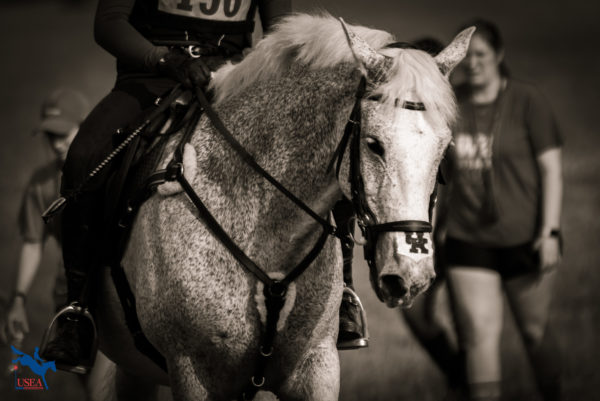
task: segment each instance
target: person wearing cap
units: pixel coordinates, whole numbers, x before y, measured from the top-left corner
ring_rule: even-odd
[[[59,88],[52,92],[44,101],[41,110],[41,121],[34,131],[34,135],[42,135],[52,152],[51,159],[34,170],[23,194],[18,221],[19,229],[23,243],[21,247],[16,281],[12,297],[7,309],[4,320],[0,320],[0,342],[10,343],[20,348],[20,344],[29,332],[29,325],[26,308],[26,300],[32,283],[39,269],[42,260],[44,244],[51,236],[61,245],[61,220],[58,216],[47,224],[43,222],[41,215],[59,195],[61,170],[67,155],[67,151],[81,123],[89,111],[89,105],[85,96],[80,92],[66,88]],[[81,376],[86,400],[96,399],[103,386],[103,375],[110,366],[110,361],[99,352],[91,375]],[[53,298],[55,310],[61,310],[67,303],[67,283],[60,259],[53,290]]]
[[[50,161],[38,167],[31,176],[22,198],[18,222],[23,243],[21,248],[14,293],[8,308],[5,325],[0,331],[5,343],[9,338],[19,343],[29,331],[29,328],[25,304],[28,291],[41,263],[44,243],[52,236],[60,245],[61,239],[60,219],[55,219],[46,226],[41,217],[42,213],[58,196],[60,184],[61,169],[66,157],[68,149],[78,129],[88,110],[88,102],[81,93],[68,89],[57,89],[43,103],[41,111],[41,122],[34,132],[44,136],[54,156]],[[66,282],[61,267],[57,276],[54,294],[55,305],[59,308],[66,304]]]
[[[97,263],[98,244],[102,243],[103,190],[111,166],[103,169],[88,182],[87,177],[113,150],[113,135],[120,129],[131,128],[142,112],[153,107],[157,98],[165,96],[178,84],[190,89],[206,87],[211,73],[227,61],[241,60],[243,53],[251,44],[255,14],[259,13],[263,32],[268,32],[280,17],[291,12],[291,0],[246,0],[205,2],[197,0],[99,0],[94,23],[94,36],[97,43],[116,58],[117,76],[114,88],[92,111],[83,122],[69,150],[63,169],[61,195],[68,200],[63,212],[63,255],[68,285],[68,301],[74,313],[58,316],[56,334],[41,351],[41,356],[47,360],[54,360],[60,369],[81,373],[86,373],[93,350],[93,334],[89,330],[89,319],[81,317],[87,313],[86,279]],[[85,188],[80,188],[85,181]]]

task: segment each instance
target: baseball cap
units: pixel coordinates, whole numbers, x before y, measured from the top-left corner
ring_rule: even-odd
[[[77,91],[71,89],[59,88],[50,94],[43,103],[41,110],[41,122],[38,128],[37,132],[50,132],[56,135],[66,135],[75,127],[79,126],[87,114],[88,110],[88,102],[84,95]]]

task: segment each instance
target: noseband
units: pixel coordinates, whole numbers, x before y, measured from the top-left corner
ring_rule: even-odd
[[[356,92],[356,99],[348,122],[345,128],[343,136],[337,148],[329,165],[329,169],[336,164],[336,175],[339,179],[339,172],[345,150],[349,146],[350,168],[348,180],[351,188],[351,199],[356,216],[356,220],[363,236],[366,241],[364,245],[364,256],[371,270],[372,275],[375,271],[375,248],[379,234],[386,232],[405,232],[408,240],[414,234],[428,232],[432,231],[431,222],[418,220],[404,220],[380,223],[368,204],[364,187],[364,182],[361,170],[360,145],[361,113],[361,102],[364,98],[366,90],[366,80],[363,76]],[[406,101],[401,107],[412,110],[426,110],[422,103]],[[431,197],[429,209],[430,218],[435,199],[435,190]]]

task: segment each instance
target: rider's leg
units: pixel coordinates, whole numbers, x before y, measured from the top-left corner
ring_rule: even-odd
[[[352,349],[368,346],[368,339],[366,335],[366,327],[362,317],[364,313],[362,306],[358,297],[354,291],[352,275],[353,243],[350,237],[351,233],[350,220],[354,214],[351,202],[344,199],[334,205],[333,213],[339,233],[348,240],[342,242],[344,291],[342,301],[340,308],[340,324],[337,345],[338,349]]]
[[[63,171],[62,190],[63,197],[72,195],[87,178],[89,173],[103,161],[113,148],[113,134],[120,128],[124,128],[136,118],[144,108],[149,107],[158,95],[140,83],[115,89],[98,104],[82,124],[69,150]],[[69,199],[62,216],[62,235],[63,255],[67,280],[68,302],[77,310],[84,311],[87,307],[87,282],[90,273],[99,262],[99,245],[102,239],[102,204],[107,173],[110,166],[108,166],[88,182],[82,192]],[[93,327],[88,319],[84,319],[75,312],[60,317],[57,321],[58,327],[56,333],[42,352],[45,359],[56,361],[59,367],[69,370],[80,365],[79,374],[84,372],[90,367],[81,365],[85,361],[93,361]],[[154,92],[162,93],[169,88],[162,82],[153,86]]]

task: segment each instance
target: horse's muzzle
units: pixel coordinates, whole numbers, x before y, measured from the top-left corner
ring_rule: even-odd
[[[406,307],[410,307],[414,298],[425,290],[431,285],[435,278],[435,274],[433,266],[433,257],[427,257],[417,260],[407,256],[403,256],[399,258],[398,263],[391,263],[385,264],[377,275],[376,283],[372,283],[376,290],[380,298],[388,307],[393,308],[399,306]],[[374,278],[372,275],[372,282]]]

